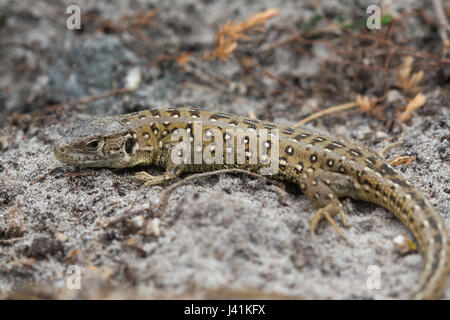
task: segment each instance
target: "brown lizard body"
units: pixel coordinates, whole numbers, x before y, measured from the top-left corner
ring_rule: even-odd
[[[124,168],[139,165],[155,165],[165,168],[166,172],[160,176],[152,176],[144,172],[138,173],[138,177],[151,186],[174,180],[183,172],[202,172],[228,168],[239,168],[254,172],[269,167],[268,156],[276,155],[277,169],[270,178],[297,183],[318,210],[311,221],[313,231],[322,218],[330,218],[339,213],[346,222],[339,198],[347,196],[380,205],[392,212],[413,234],[421,247],[424,258],[424,270],[409,297],[414,299],[438,298],[446,287],[450,260],[449,237],[444,221],[422,194],[413,188],[380,156],[358,142],[335,138],[303,128],[292,128],[267,122],[211,111],[206,111],[193,108],[171,108],[167,109],[150,110],[124,115],[98,117],[88,121],[78,123],[55,146],[54,151],[57,158],[63,162],[80,166]],[[256,138],[257,149],[251,149],[252,138]],[[188,135],[180,139],[174,139],[181,131]],[[263,129],[269,132],[268,137],[261,140]],[[239,135],[238,129],[243,129],[247,135]],[[181,141],[185,142],[182,148],[175,149]],[[194,139],[196,132],[201,136],[199,140]],[[174,155],[179,156],[180,162],[174,161]],[[242,154],[241,161],[237,161],[240,150]],[[278,135],[269,135],[278,129]],[[203,159],[195,163],[196,156]]]

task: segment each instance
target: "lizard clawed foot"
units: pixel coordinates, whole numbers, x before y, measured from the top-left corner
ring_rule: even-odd
[[[169,162],[166,168],[166,172],[163,174],[155,176],[151,175],[144,171],[137,172],[135,175],[136,179],[145,183],[145,186],[152,186],[166,184],[172,182],[178,178],[183,171],[184,165],[175,165],[171,162]]]
[[[347,218],[342,208],[342,204],[339,202],[337,203],[330,203],[324,207],[319,209],[313,216],[311,222],[310,226],[312,231],[315,231],[320,221],[325,218],[333,227],[342,238],[346,239],[345,235],[336,223],[332,217],[339,213],[342,219],[342,224],[343,222],[344,228],[347,224]]]
[[[136,179],[145,183],[145,186],[150,186],[162,184],[164,181],[165,180],[164,175],[160,176],[155,176],[151,175],[144,171],[140,171],[135,174],[135,177]]]
[[[169,182],[176,178],[176,176],[174,175],[168,174],[164,174],[156,176],[151,175],[144,171],[140,171],[135,174],[136,179],[145,183],[144,185],[147,186],[152,186],[164,184]]]

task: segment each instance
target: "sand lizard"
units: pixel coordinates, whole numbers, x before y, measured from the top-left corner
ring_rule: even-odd
[[[245,145],[245,159],[243,164],[193,163],[182,162],[175,164],[171,156],[175,143],[171,137],[179,128],[188,133],[191,155],[204,152],[207,147],[213,156],[225,157],[227,153],[237,153],[237,149],[232,150],[213,148],[217,136],[211,137],[218,130],[225,140],[236,139],[229,134],[230,130],[240,128],[252,131],[257,129],[278,130],[279,134],[278,150],[273,150],[269,139],[258,147],[270,153],[277,151],[278,157],[277,172],[271,178],[296,183],[318,210],[312,219],[311,227],[314,231],[321,219],[340,214],[344,225],[346,220],[339,198],[348,197],[359,199],[380,205],[392,212],[413,234],[421,247],[424,258],[424,267],[417,284],[408,297],[416,299],[439,298],[447,284],[450,258],[449,235],[443,220],[423,195],[416,190],[377,153],[370,150],[359,142],[336,138],[304,128],[296,128],[218,112],[186,107],[178,108],[155,109],[117,116],[103,116],[76,123],[62,139],[54,145],[55,157],[65,163],[81,166],[123,168],[137,166],[155,165],[165,168],[165,173],[159,176],[152,176],[144,172],[137,173],[138,178],[145,181],[147,185],[156,185],[172,181],[183,172],[203,172],[226,168],[239,168],[254,172],[263,166],[262,161],[250,162],[248,137],[241,142]],[[201,147],[194,145],[193,125],[201,123]]]

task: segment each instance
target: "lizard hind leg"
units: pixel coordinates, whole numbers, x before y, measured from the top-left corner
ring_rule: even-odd
[[[353,195],[354,189],[354,185],[350,177],[342,174],[318,170],[303,177],[299,184],[304,194],[309,198],[312,203],[318,210],[313,216],[311,222],[311,230],[314,232],[317,228],[319,223],[322,219],[326,219],[333,227],[341,237],[345,238],[344,234],[336,223],[333,218],[336,214],[340,214],[344,227],[347,223],[347,218],[343,210],[342,205],[338,198],[340,197]]]

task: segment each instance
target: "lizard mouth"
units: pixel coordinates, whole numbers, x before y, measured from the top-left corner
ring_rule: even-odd
[[[78,153],[75,151],[68,152],[70,146],[60,143],[54,144],[53,151],[56,159],[63,163],[77,166],[86,167],[111,167],[118,168],[122,167],[121,162],[119,157],[110,157],[106,159],[103,157],[99,157],[95,154],[88,155],[85,153]]]

